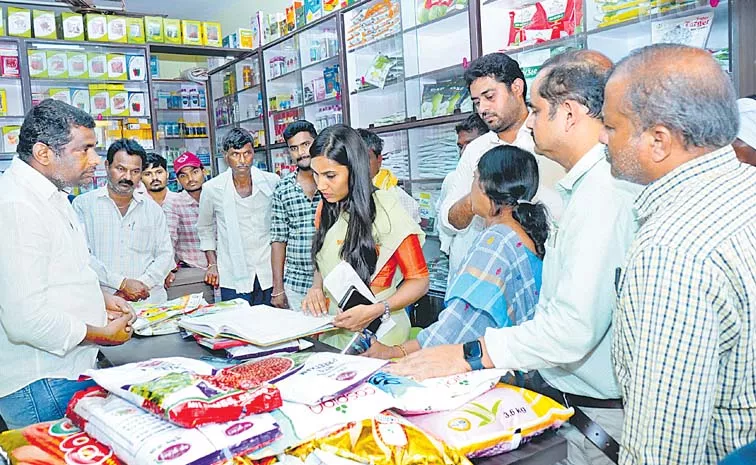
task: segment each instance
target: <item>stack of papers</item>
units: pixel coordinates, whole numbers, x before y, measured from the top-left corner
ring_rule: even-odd
[[[279,309],[264,305],[249,307],[240,307],[229,311],[189,318],[183,318],[179,321],[178,325],[188,331],[206,337],[215,338],[222,337],[241,340],[260,347],[267,347],[335,329],[332,324],[333,316],[314,317],[295,311]]]

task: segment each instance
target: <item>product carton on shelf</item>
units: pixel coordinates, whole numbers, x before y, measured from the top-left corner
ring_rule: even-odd
[[[107,20],[108,32],[108,41],[116,43],[127,43],[128,39],[127,34],[127,21],[125,17],[121,16],[108,16]]]
[[[129,116],[134,117],[142,117],[146,116],[146,100],[144,92],[128,92],[128,110]]]
[[[305,8],[306,21],[308,24],[322,17],[323,12],[322,7],[322,0],[304,0]]]
[[[60,101],[70,105],[71,103],[71,89],[66,87],[67,88],[51,88],[48,90],[49,98],[51,99]]]
[[[202,22],[202,44],[206,46],[213,47],[221,47],[222,43],[222,32],[220,23],[214,22]]]
[[[104,15],[92,13],[87,13],[85,16],[87,40],[98,42],[106,42],[108,39],[108,29],[106,16]]]
[[[7,93],[5,89],[0,89],[0,116],[7,116],[8,114],[8,108]]]
[[[85,41],[85,35],[84,18],[81,14],[69,12],[64,12],[60,14],[59,22],[60,36],[63,40],[79,41]]]
[[[38,39],[57,39],[57,30],[55,12],[44,10],[33,10],[33,27],[34,37]]]
[[[16,78],[20,77],[20,67],[18,55],[18,50],[10,50],[4,49],[0,51],[0,72],[3,77],[12,77]]]
[[[68,68],[68,52],[64,51],[52,50],[54,51],[47,51],[47,63],[48,77],[52,79],[65,79],[69,77]]]
[[[251,28],[253,39],[253,47],[257,48],[263,45],[268,42],[265,34],[266,30],[265,15],[262,11],[257,11],[255,15],[251,19]]]
[[[71,105],[87,113],[91,113],[91,108],[90,95],[89,90],[85,88],[71,88]]]
[[[6,34],[4,11],[0,7],[0,36],[5,36]]]
[[[128,80],[133,81],[145,81],[147,78],[147,68],[145,56],[141,54],[137,55],[127,55]]]
[[[130,17],[126,19],[127,35],[127,39],[128,43],[137,44],[144,44],[146,40],[145,29],[145,22],[143,18],[136,18]]]
[[[28,49],[29,71],[30,77],[39,79],[48,77],[47,56],[47,52],[44,50]]]
[[[100,115],[104,117],[110,116],[110,97],[107,84],[92,84],[89,86],[90,102],[90,110],[92,115],[96,117],[96,116]]]
[[[295,16],[295,21],[297,29],[303,28],[306,24],[306,12],[304,2],[304,0],[294,0],[293,5]]]
[[[164,22],[162,17],[145,16],[144,18],[146,38],[146,42],[155,43],[164,43]]]
[[[322,0],[322,6],[323,14],[326,15],[331,13],[341,8],[341,0]]]
[[[288,33],[293,32],[296,28],[296,21],[295,8],[293,4],[290,6],[285,8],[285,13],[286,19],[285,26],[285,32]]]
[[[3,140],[3,152],[9,153],[16,152],[19,140],[20,130],[20,126],[13,126],[5,126],[2,128]]]
[[[202,45],[202,24],[200,21],[190,20],[181,20],[182,38],[183,44],[188,45],[193,45],[197,46]]]
[[[31,10],[23,8],[8,7],[7,11],[8,21],[8,35],[13,36],[31,38],[32,34],[32,21]]]
[[[88,72],[89,78],[95,80],[99,79],[104,80],[108,78],[108,70],[107,55],[99,52],[87,52],[88,62]]]
[[[108,92],[110,101],[110,112],[111,116],[129,116],[129,93],[121,86],[120,87],[110,85]]]
[[[181,25],[181,20],[177,19],[167,19],[167,18],[163,20],[164,39],[165,43],[172,44],[182,44]]]
[[[89,77],[88,70],[88,63],[87,54],[84,52],[68,52],[68,77],[74,79],[86,79]]]
[[[121,54],[107,54],[107,79],[112,80],[127,80],[127,68],[126,59],[125,55]]]

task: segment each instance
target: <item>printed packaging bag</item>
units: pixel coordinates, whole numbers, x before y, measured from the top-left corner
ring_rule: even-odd
[[[456,409],[495,387],[502,376],[506,374],[508,370],[492,369],[474,371],[445,377],[428,379],[421,382],[383,372],[379,372],[372,376],[368,382],[396,398],[396,408],[404,414],[419,414]]]
[[[85,374],[93,379],[97,384],[118,396],[179,426],[191,428],[205,424],[232,421],[247,415],[268,412],[281,406],[282,402],[279,391],[273,386],[266,384],[256,384],[257,378],[248,378],[243,365],[217,370],[205,362],[188,358],[175,357],[171,358],[154,359],[101,370],[88,370]]]
[[[550,398],[526,389],[500,383],[493,389],[460,407],[453,410],[409,417],[406,418],[420,428],[471,458],[495,455],[518,448],[522,442],[551,428],[558,428],[574,414],[573,408],[566,408]]]
[[[333,398],[361,384],[377,371],[386,365],[387,361],[355,356],[332,353],[315,353],[310,356],[305,363],[303,368],[295,374],[283,380],[276,383],[284,400],[309,405],[316,405],[325,400]]]
[[[250,453],[276,440],[281,434],[271,414],[254,415],[229,422],[210,424],[195,428],[181,428],[160,419],[115,396],[107,394],[104,390],[96,387],[76,394],[69,405],[68,415],[76,425],[101,442],[111,447],[116,455],[129,465],[207,465],[226,464],[228,459]]]

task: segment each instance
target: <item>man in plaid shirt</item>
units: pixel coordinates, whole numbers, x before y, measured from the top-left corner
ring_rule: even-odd
[[[620,464],[714,464],[734,450],[756,440],[756,248],[756,169],[738,161],[731,145],[739,129],[735,91],[728,76],[706,50],[662,43],[635,51],[619,63],[607,83],[603,110],[605,129],[601,141],[607,144],[614,176],[646,186],[634,203],[640,227],[618,281],[618,304],[614,316],[613,361],[625,404],[625,418],[620,455]]]
[[[283,177],[276,187],[273,196],[270,238],[271,242],[271,261],[273,277],[272,305],[281,308],[290,308],[297,311],[301,310],[301,303],[312,284],[312,279],[314,271],[311,258],[311,248],[312,238],[315,232],[314,215],[321,198],[316,186],[310,166],[310,155],[309,150],[317,134],[313,125],[305,120],[292,123],[283,131],[292,161],[298,166],[295,171]]]
[[[176,267],[166,280],[166,287],[170,286],[176,278],[176,274],[181,275],[182,281],[195,282],[203,280],[207,283],[211,282],[212,274],[217,274],[215,267],[209,267],[205,254],[200,248],[200,242],[196,226],[199,215],[199,200],[205,178],[204,168],[198,157],[192,153],[186,152],[175,159],[173,166],[179,183],[183,186],[183,191],[167,198],[163,205],[175,254]]]

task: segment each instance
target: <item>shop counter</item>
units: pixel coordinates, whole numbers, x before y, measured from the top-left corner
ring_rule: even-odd
[[[223,351],[213,351],[199,345],[192,339],[183,339],[177,334],[161,336],[143,337],[136,336],[124,345],[113,347],[102,347],[99,362],[100,367],[116,366],[139,361],[155,358],[179,356],[190,358],[198,358],[212,356],[223,356]],[[547,432],[518,449],[498,456],[474,460],[477,465],[552,465],[567,457],[567,445],[565,440],[552,432]],[[307,351],[333,351],[336,349],[312,339],[314,346]]]

